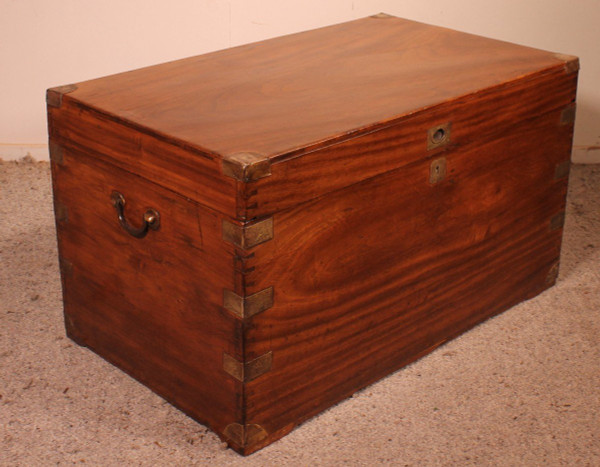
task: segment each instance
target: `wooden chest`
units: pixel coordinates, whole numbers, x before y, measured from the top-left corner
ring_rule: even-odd
[[[67,335],[133,376],[198,421],[209,426],[241,454],[249,454],[283,436],[299,423],[425,354],[478,323],[550,287],[557,277],[573,129],[578,59],[382,15],[48,90],[49,135]]]

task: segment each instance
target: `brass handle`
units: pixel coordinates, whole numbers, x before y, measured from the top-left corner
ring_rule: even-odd
[[[160,214],[154,209],[148,209],[143,216],[143,224],[141,227],[137,228],[131,225],[125,218],[124,212],[125,198],[120,192],[112,191],[111,198],[116,211],[120,225],[131,235],[137,238],[144,238],[150,229],[156,230],[160,227]]]

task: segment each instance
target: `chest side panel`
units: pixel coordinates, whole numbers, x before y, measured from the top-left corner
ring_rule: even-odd
[[[222,241],[220,215],[152,183],[103,162],[71,146],[62,145],[50,140],[55,152],[60,151],[61,157],[52,161],[55,206],[64,301],[65,321],[68,335],[80,344],[87,346],[146,385],[185,412],[221,433],[228,424],[241,419],[241,384],[223,371],[223,352],[242,359],[241,325],[222,308],[222,290],[234,287],[233,251]],[[142,238],[134,238],[120,225],[112,197],[116,190],[125,198],[124,215],[131,228],[141,228],[143,214],[151,208],[160,215],[160,226]]]
[[[52,140],[59,144],[67,142],[69,145],[83,149],[89,154],[127,171],[143,177],[210,208],[235,217],[236,207],[236,180],[222,175],[221,160],[210,153],[192,148],[180,142],[175,142],[167,135],[158,136],[133,127],[115,117],[104,115],[84,106],[72,99],[68,93],[61,96],[60,105],[48,105],[49,134]]]
[[[261,425],[275,438],[283,435],[299,422],[426,353],[483,320],[541,292],[554,283],[557,274],[567,183],[566,179],[572,136],[572,123],[565,123],[562,108],[523,122],[493,138],[468,141],[458,147],[436,150],[420,161],[274,215],[274,239],[254,249],[256,260],[247,281],[258,290],[272,285],[275,294],[272,308],[249,319],[247,327],[247,359],[272,351],[272,370],[246,385],[247,420]],[[436,175],[436,167],[442,169],[442,177]]]

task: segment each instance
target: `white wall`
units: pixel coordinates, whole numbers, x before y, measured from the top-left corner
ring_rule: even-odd
[[[272,37],[350,20],[383,11],[398,16],[549,50],[581,56],[581,67],[574,158],[578,162],[600,162],[600,4],[600,0],[445,0],[108,0],[0,0],[0,157],[7,159],[21,157],[29,152],[36,158],[47,158],[44,92],[47,87],[70,83]]]

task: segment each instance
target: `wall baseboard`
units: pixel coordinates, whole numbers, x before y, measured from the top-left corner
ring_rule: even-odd
[[[0,143],[0,159],[7,160],[18,160],[28,155],[29,155],[36,160],[43,161],[49,160],[48,145],[44,143],[36,144],[22,144]]]
[[[581,146],[577,145],[579,146],[574,146],[572,154],[572,159],[573,163],[588,164],[600,164],[600,146]]]
[[[18,160],[30,154],[33,159],[41,161],[49,161],[48,144],[20,144],[0,143],[0,159],[7,160]],[[572,154],[572,159],[573,163],[584,164],[600,164],[600,146],[574,146]]]

